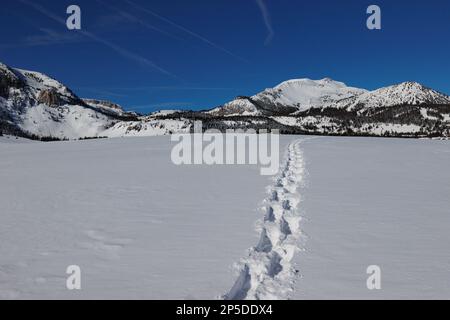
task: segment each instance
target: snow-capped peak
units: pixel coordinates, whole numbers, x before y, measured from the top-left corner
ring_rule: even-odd
[[[276,86],[272,89],[266,89],[269,90],[273,90],[282,89],[290,87],[323,87],[327,86],[341,88],[347,87],[346,83],[336,81],[330,78],[325,78],[318,80],[314,80],[307,78],[302,78],[300,79],[293,79],[285,81]]]
[[[344,83],[342,82],[335,81],[329,78],[325,78],[320,80],[313,80],[304,78],[302,79],[295,79],[286,81],[271,89],[267,89],[261,93],[253,97],[256,100],[260,100],[266,103],[270,102],[276,105],[282,105],[297,108],[300,112],[314,107],[318,107],[367,92],[367,90],[357,88],[349,87]]]
[[[350,109],[361,108],[387,107],[401,105],[415,105],[428,104],[437,105],[450,104],[450,97],[444,94],[416,82],[409,81],[368,92],[356,97],[344,100],[339,103],[338,107]]]
[[[232,101],[210,111],[210,113],[223,116],[239,115],[284,114],[290,114],[316,107],[321,107],[331,103],[335,103],[340,100],[356,96],[367,92],[367,90],[357,88],[349,87],[344,83],[336,81],[330,78],[326,78],[318,80],[312,80],[308,78],[300,78],[285,81],[274,87],[265,90],[251,97],[239,97]]]

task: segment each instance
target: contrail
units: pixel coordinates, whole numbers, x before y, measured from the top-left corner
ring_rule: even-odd
[[[37,27],[40,31],[44,33],[43,35],[36,35],[27,37],[17,43],[11,44],[0,44],[0,48],[4,48],[5,49],[10,48],[14,48],[33,47],[42,46],[65,43],[75,43],[80,42],[85,39],[78,34],[61,34],[49,29]]]
[[[123,17],[133,22],[136,22],[151,30],[155,31],[164,35],[172,38],[178,40],[184,40],[180,38],[165,31],[146,22],[127,12],[109,4],[101,0],[96,0],[97,2],[110,9],[117,12],[119,14]]]
[[[110,90],[133,91],[142,91],[157,90],[180,91],[223,91],[236,90],[236,88],[224,87],[211,87],[189,86],[140,86],[142,87],[136,86],[132,86],[134,87],[112,87],[114,88],[109,87]]]
[[[115,44],[101,38],[89,32],[82,30],[76,30],[81,34],[91,39],[108,47],[124,57],[134,61],[142,65],[153,68],[166,75],[177,79],[179,78],[177,76],[164,69],[160,67],[150,60],[146,58],[132,52]],[[32,7],[36,10],[40,12],[56,22],[66,25],[65,20],[55,15],[41,6],[31,2],[27,0],[18,0],[27,5]]]
[[[134,7],[138,10],[145,12],[171,25],[187,33],[192,36],[221,51],[239,60],[247,63],[248,61],[241,57],[233,53],[219,45],[200,35],[162,16],[154,12],[149,9],[143,7],[129,0],[125,0],[128,4]]]
[[[268,9],[264,1],[265,0],[256,0],[262,14],[268,33],[267,37],[265,41],[265,45],[269,45],[273,38],[275,34],[272,24],[270,14]]]

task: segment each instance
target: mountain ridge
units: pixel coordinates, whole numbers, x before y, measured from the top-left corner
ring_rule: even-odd
[[[411,81],[401,83],[367,92],[358,96],[348,98],[347,101],[343,100],[338,103],[337,107],[350,108],[357,108],[357,105],[364,104],[366,108],[369,107],[386,107],[405,104],[412,105],[418,105],[427,103],[430,104],[450,104],[450,96],[425,86],[417,82]],[[356,100],[348,104],[348,102],[352,99]]]
[[[75,139],[86,138],[163,135],[174,133],[190,133],[193,129],[193,122],[197,120],[203,121],[204,129],[256,129],[277,129],[284,133],[334,135],[360,135],[406,137],[450,137],[450,96],[416,82],[410,81],[370,91],[348,86],[344,83],[328,78],[313,80],[305,78],[287,80],[272,88],[268,88],[252,96],[240,96],[225,104],[209,110],[201,111],[183,111],[157,112],[147,115],[124,111],[122,107],[112,102],[95,99],[81,99],[69,88],[60,82],[42,73],[9,67],[0,62],[0,132],[8,133],[36,139]]]
[[[326,78],[318,80],[312,80],[308,78],[302,78],[300,79],[293,79],[285,81],[272,88],[268,88],[257,94],[251,97],[246,97],[253,105],[243,104],[240,97],[220,107],[218,107],[209,112],[212,114],[229,115],[243,114],[236,107],[240,106],[244,108],[248,115],[254,115],[267,114],[267,110],[283,115],[304,111],[310,108],[316,107],[320,107],[328,103],[336,102],[342,99],[350,97],[367,92],[367,90],[347,86],[342,82],[335,81],[330,78]]]

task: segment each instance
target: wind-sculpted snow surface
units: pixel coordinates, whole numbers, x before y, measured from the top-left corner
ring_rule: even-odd
[[[240,262],[240,273],[233,287],[225,297],[226,299],[235,300],[247,299],[252,300],[275,299],[287,299],[291,290],[297,272],[290,263],[299,247],[301,234],[300,225],[301,217],[298,211],[300,201],[298,190],[303,180],[304,174],[303,158],[300,146],[301,140],[289,144],[286,158],[286,162],[273,186],[269,187],[269,195],[265,202],[265,216],[262,226],[260,242],[250,250],[249,256]]]

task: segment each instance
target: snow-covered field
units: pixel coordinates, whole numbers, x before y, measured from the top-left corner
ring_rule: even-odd
[[[450,298],[450,256],[448,252],[450,217],[450,146],[449,141],[285,136],[282,140],[280,153],[288,155],[276,178],[261,176],[258,166],[174,166],[169,158],[172,145],[169,137],[128,138],[50,143],[26,143],[0,136],[0,299],[92,299],[96,298],[161,299],[212,299],[221,297],[248,298],[262,297],[303,299],[316,298]],[[66,267],[79,264],[82,271],[82,290],[66,290]],[[382,273],[382,291],[369,291],[366,287],[368,265],[380,265]],[[243,268],[240,274],[233,266],[239,262]]]
[[[450,243],[450,141],[355,138],[319,138],[302,143],[308,183],[302,192],[304,201],[301,205],[305,218],[301,227],[306,235],[306,251],[295,257],[303,278],[296,283],[294,298],[298,299],[311,298],[344,299],[408,299],[412,298],[429,299],[450,299],[450,256],[448,248]],[[370,265],[378,265],[381,269],[381,290],[368,291],[366,285],[366,268]]]
[[[256,207],[264,196],[268,178],[260,176],[258,167],[218,167],[188,166],[178,167],[172,164],[170,157],[172,144],[169,137],[130,138],[88,141],[18,144],[0,143],[0,199],[1,203],[0,228],[0,298],[140,298],[157,299],[214,298],[228,291],[234,280],[232,265],[242,257],[246,249],[259,238],[253,228],[260,215]],[[82,270],[82,291],[76,292],[66,290],[66,268],[70,265],[79,265]]]

